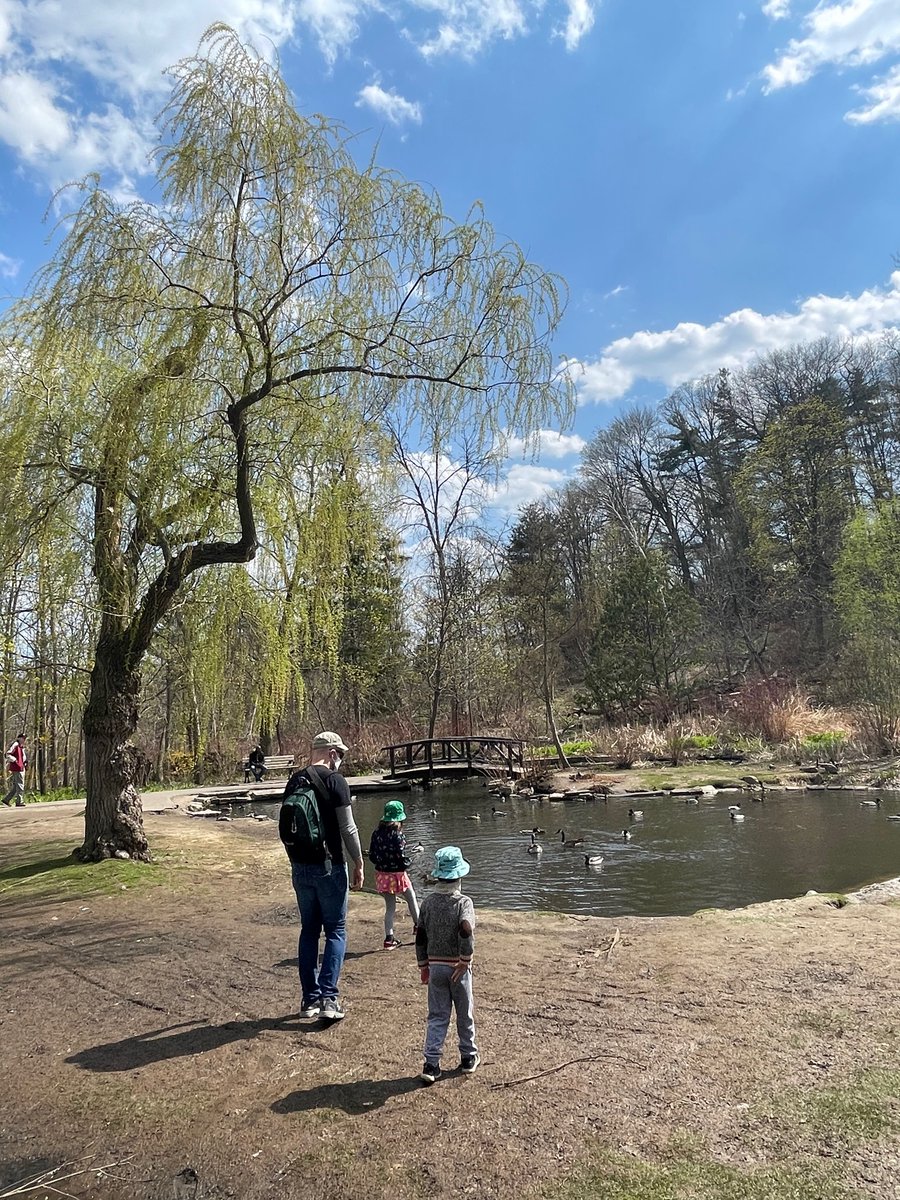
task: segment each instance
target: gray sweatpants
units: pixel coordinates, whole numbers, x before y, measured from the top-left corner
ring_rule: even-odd
[[[13,771],[9,773],[10,780],[8,789],[3,799],[3,803],[9,805],[14,801],[16,806],[22,806],[24,802],[24,772]]]
[[[456,1008],[456,1022],[461,1057],[468,1057],[477,1053],[475,1037],[474,1008],[471,967],[455,985],[450,982],[455,967],[444,964],[430,965],[428,992],[428,1014],[424,1047],[424,1057],[427,1062],[439,1064],[448,1030],[452,1009]]]

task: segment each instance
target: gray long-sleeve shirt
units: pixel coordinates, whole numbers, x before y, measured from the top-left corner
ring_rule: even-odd
[[[424,898],[421,905],[416,937],[417,964],[421,967],[437,963],[456,965],[471,962],[474,951],[475,912],[471,898],[461,893],[459,880],[436,884],[435,891]]]

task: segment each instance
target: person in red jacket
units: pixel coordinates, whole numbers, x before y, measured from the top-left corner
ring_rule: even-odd
[[[20,733],[6,752],[6,765],[11,777],[9,787],[3,799],[3,803],[10,806],[15,802],[16,807],[24,806],[24,787],[25,773],[27,766],[27,755],[25,749],[25,733]]]

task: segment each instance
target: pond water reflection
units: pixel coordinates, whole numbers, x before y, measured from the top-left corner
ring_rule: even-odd
[[[725,792],[690,805],[676,798],[641,799],[644,820],[631,822],[628,810],[637,802],[610,797],[608,802],[513,800],[501,805],[478,783],[401,794],[409,817],[405,830],[411,846],[421,839],[426,849],[410,871],[419,893],[435,848],[450,843],[460,846],[473,867],[465,888],[478,904],[520,910],[534,909],[603,916],[688,914],[705,907],[737,907],[756,902],[801,895],[811,888],[821,892],[846,891],[900,874],[900,821],[888,821],[888,815],[900,812],[900,794],[883,792],[881,809],[861,804],[875,793],[842,791],[768,792],[764,803],[753,802],[748,794]],[[365,848],[387,797],[360,795],[354,805]],[[543,854],[533,859],[525,850],[530,838],[519,832],[537,825],[544,829]],[[567,839],[585,837],[584,847],[563,848],[557,829],[564,828]],[[599,870],[585,865],[584,854],[603,854],[605,865]],[[728,807],[739,803],[745,820],[732,822]],[[492,804],[507,815],[496,819],[491,816]],[[628,842],[621,835],[626,827],[633,835]],[[478,812],[480,822],[465,819]],[[373,888],[370,867],[367,888]]]

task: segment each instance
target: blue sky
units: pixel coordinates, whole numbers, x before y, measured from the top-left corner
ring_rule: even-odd
[[[44,214],[56,185],[98,169],[110,188],[127,195],[147,188],[145,157],[153,136],[152,117],[165,93],[164,66],[193,50],[208,23],[224,20],[280,62],[302,110],[325,112],[359,133],[361,150],[378,138],[381,161],[436,188],[454,217],[480,199],[496,228],[570,283],[570,302],[555,350],[575,360],[580,405],[573,430],[546,435],[538,464],[510,464],[508,483],[494,499],[507,510],[576,470],[580,443],[630,403],[660,399],[680,380],[746,362],[754,354],[826,333],[861,337],[900,326],[900,219],[900,1],[892,0],[559,0],[193,0],[117,0],[0,0],[0,290],[14,296],[46,256]]]

